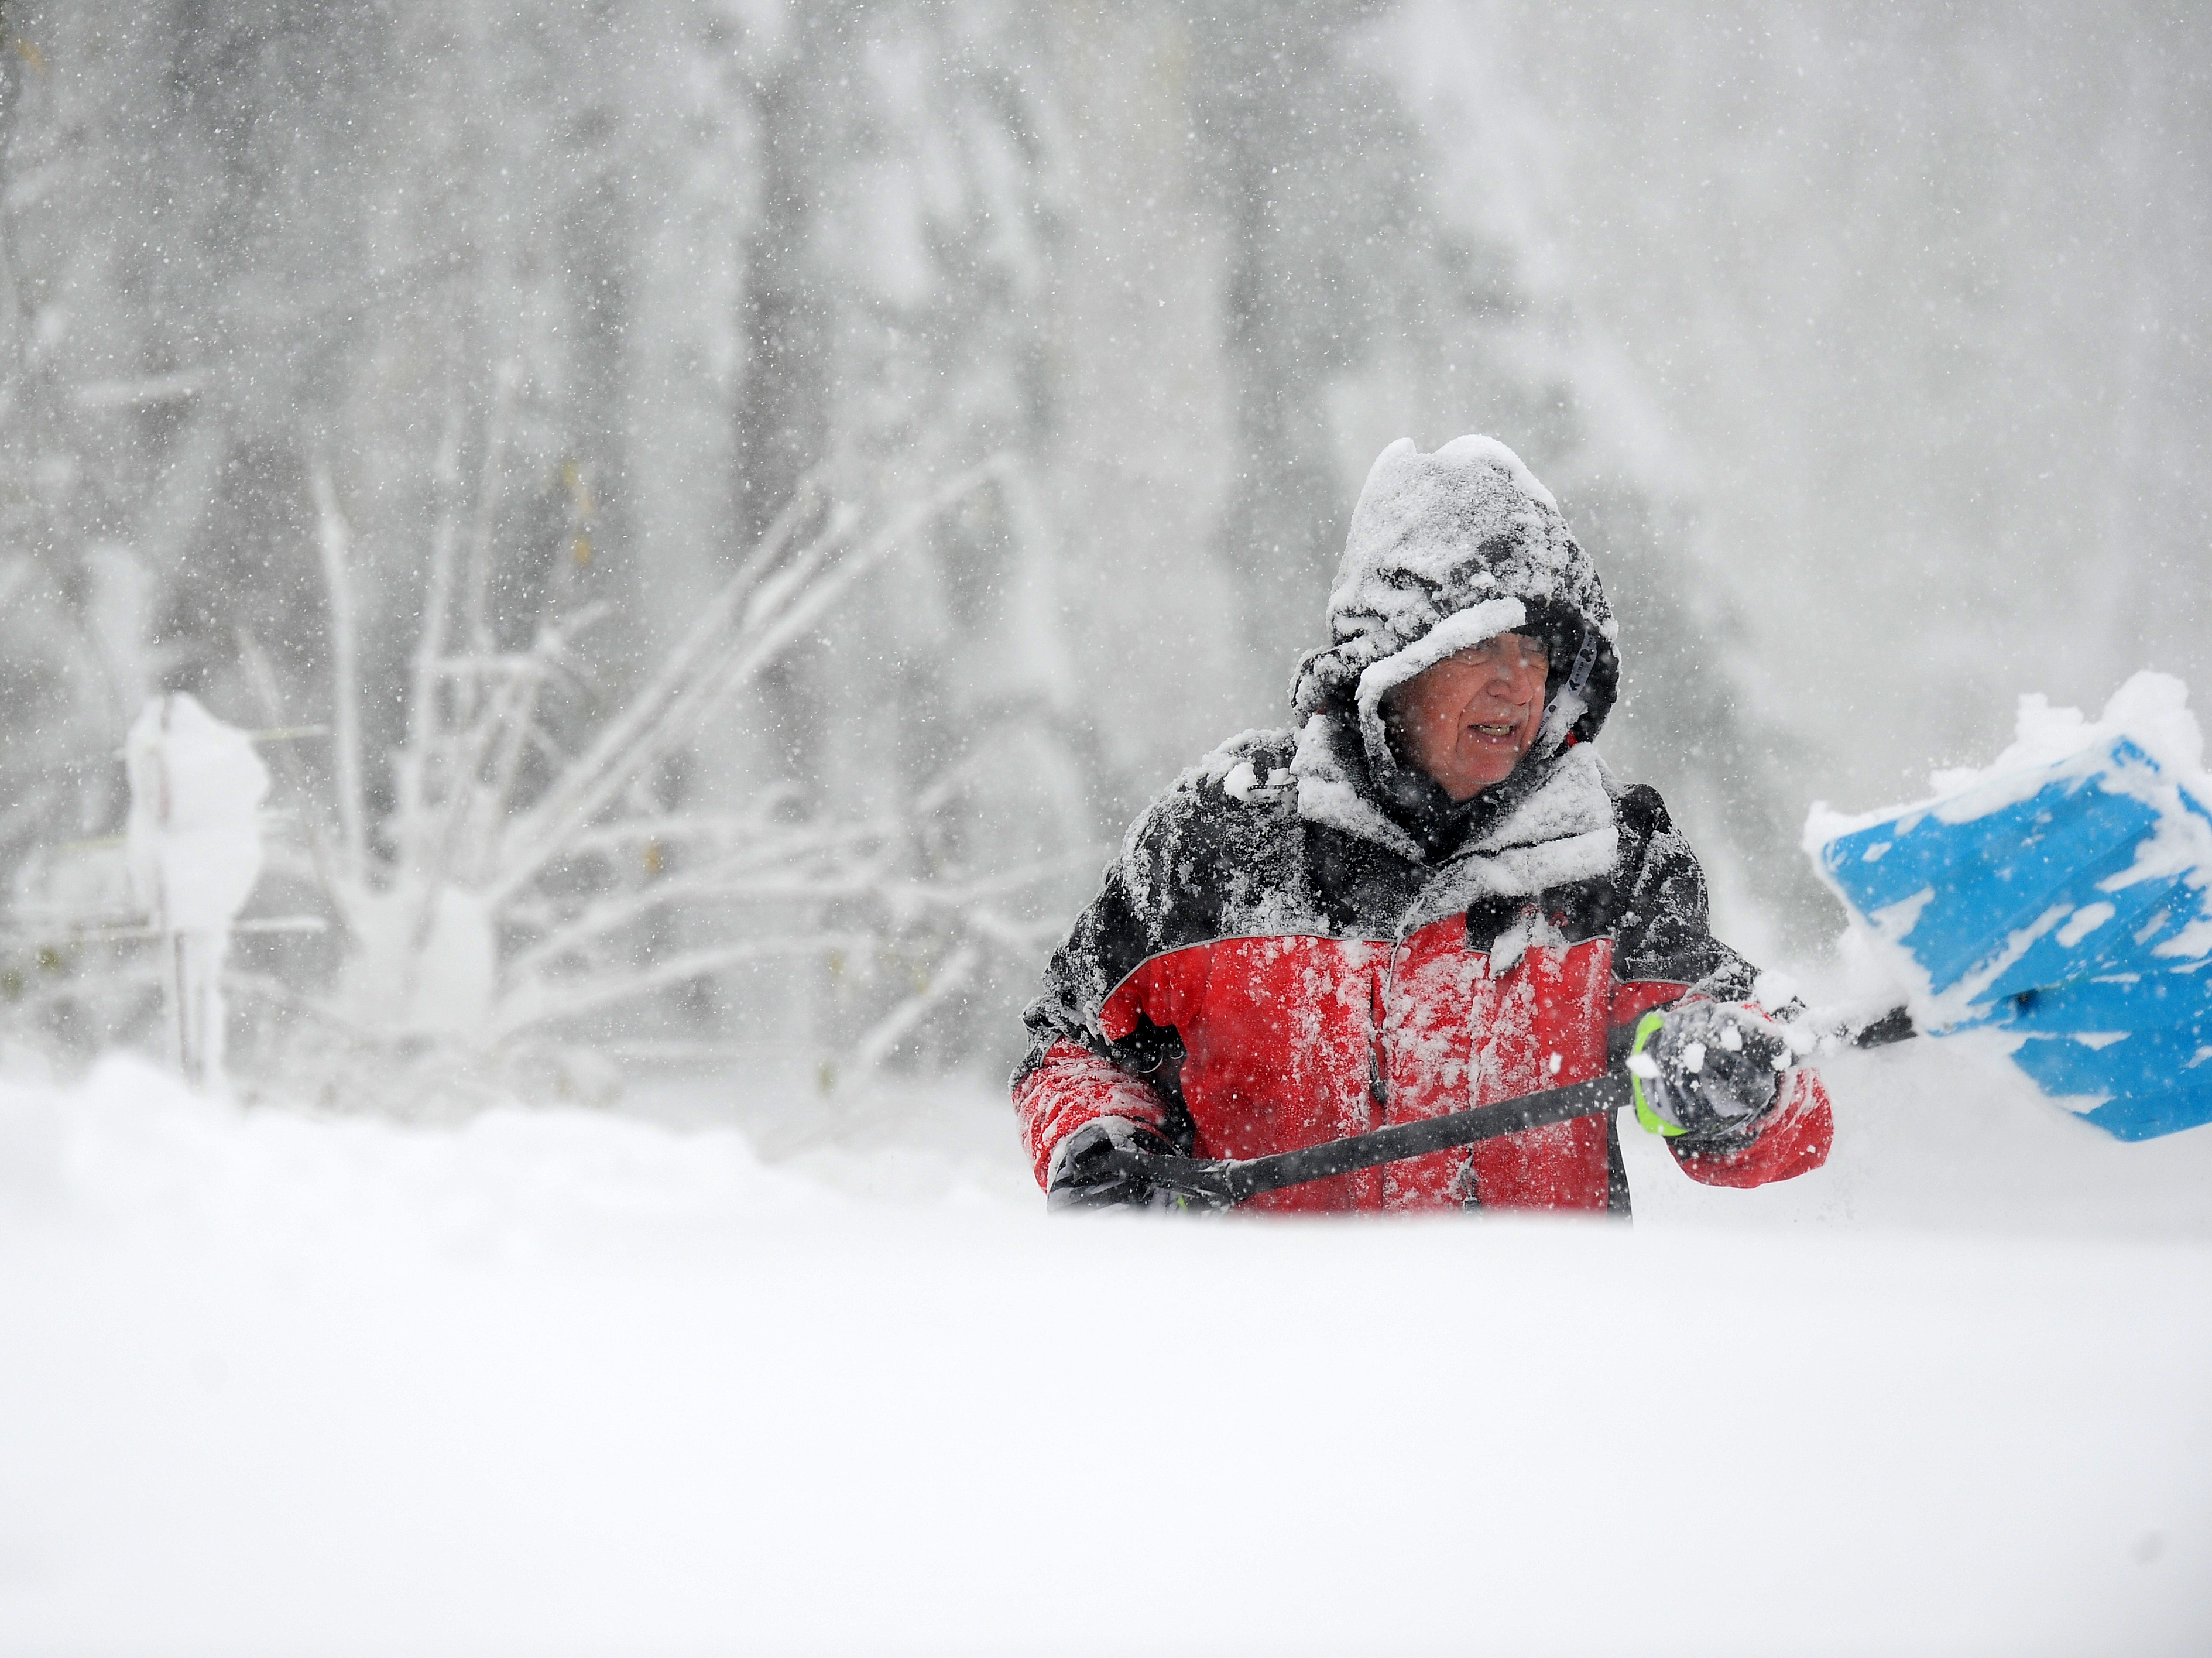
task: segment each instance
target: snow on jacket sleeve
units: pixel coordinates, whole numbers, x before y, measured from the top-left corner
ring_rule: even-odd
[[[1703,873],[1686,839],[1675,829],[1656,791],[1638,784],[1624,790],[1615,801],[1622,841],[1614,883],[1618,897],[1613,1023],[1632,1023],[1649,1009],[1687,996],[1735,1002],[1749,998],[1757,972],[1747,960],[1711,935]],[[1704,1139],[1693,1147],[1671,1138],[1668,1148],[1685,1173],[1705,1185],[1747,1188],[1793,1177],[1822,1165],[1832,1141],[1832,1114],[1824,1085],[1813,1068],[1800,1065],[1784,1074],[1774,1105],[1721,1139]]]

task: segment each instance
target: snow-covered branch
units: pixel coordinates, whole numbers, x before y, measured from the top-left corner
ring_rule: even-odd
[[[525,815],[505,841],[490,898],[495,904],[538,875],[592,819],[611,804],[631,779],[662,764],[696,738],[702,726],[759,672],[817,624],[848,588],[927,524],[1003,472],[1009,463],[1003,456],[957,475],[855,548],[847,548],[858,514],[834,511],[823,532],[780,562],[801,520],[789,511],[713,605],[666,668],[538,808]]]
[[[366,839],[361,750],[357,632],[348,559],[351,532],[339,508],[326,463],[318,458],[310,474],[311,491],[316,512],[318,547],[327,600],[334,700],[332,715],[334,781],[345,879],[358,884],[365,855]]]
[[[592,681],[574,643],[599,607],[566,603],[556,582],[526,649],[495,649],[489,613],[489,469],[464,533],[456,415],[449,418],[434,468],[438,492],[405,744],[393,758],[394,800],[381,824],[364,820],[357,709],[342,687],[333,704],[335,838],[306,799],[298,820],[313,868],[347,925],[350,960],[330,997],[295,992],[292,1004],[327,1029],[453,1042],[477,1051],[574,1041],[576,1022],[686,984],[767,960],[861,964],[858,975],[829,975],[877,1005],[858,1053],[863,1067],[878,1063],[996,954],[1034,953],[1051,931],[1017,915],[1022,897],[1072,866],[1066,856],[1012,869],[953,872],[924,844],[927,824],[965,787],[959,776],[939,780],[903,809],[868,820],[809,820],[791,785],[769,781],[739,810],[691,812],[663,804],[652,782],[760,672],[815,629],[872,570],[951,508],[1006,474],[1003,458],[961,472],[900,509],[876,515],[834,501],[819,479],[807,479],[676,647],[632,695],[592,726],[575,722]],[[319,466],[310,479],[339,675],[356,671],[347,576],[349,532],[331,479]],[[482,442],[497,451],[519,387],[502,374]],[[249,640],[240,650],[276,724],[274,676]],[[277,762],[289,789],[315,792],[289,755]]]
[[[935,1007],[967,986],[982,961],[982,951],[969,942],[957,948],[918,992],[902,1002],[866,1033],[854,1051],[853,1062],[855,1070],[866,1071],[882,1064],[903,1039],[912,1033]]]

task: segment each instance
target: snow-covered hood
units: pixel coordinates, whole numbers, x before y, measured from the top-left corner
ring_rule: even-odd
[[[1328,605],[1331,643],[1302,660],[1293,686],[1292,702],[1301,713],[1346,712],[1355,718],[1373,771],[1384,777],[1398,765],[1383,730],[1380,705],[1385,694],[1439,660],[1504,631],[1541,632],[1554,647],[1553,685],[1537,753],[1554,753],[1571,736],[1593,737],[1611,705],[1619,667],[1612,647],[1617,627],[1594,567],[1568,530],[1557,502],[1510,448],[1491,437],[1467,435],[1426,455],[1402,438],[1381,453],[1363,486]]]

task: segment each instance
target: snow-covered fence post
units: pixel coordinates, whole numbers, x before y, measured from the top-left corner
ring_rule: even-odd
[[[222,1089],[226,1020],[220,979],[233,923],[246,905],[260,873],[263,851],[258,816],[270,779],[246,734],[213,718],[191,695],[178,693],[149,700],[130,730],[125,753],[132,801],[125,839],[134,893],[159,936],[166,984],[171,1057],[185,1079],[196,1085]]]

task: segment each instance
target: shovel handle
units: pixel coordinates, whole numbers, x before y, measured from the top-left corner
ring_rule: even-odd
[[[1623,1026],[1609,1041],[1610,1068],[1598,1077],[1470,1109],[1394,1125],[1278,1154],[1243,1160],[1201,1159],[1116,1150],[1107,1165],[1203,1208],[1224,1209],[1262,1193],[1625,1107],[1632,1102],[1632,1083],[1624,1066],[1632,1027]],[[1855,1047],[1884,1046],[1917,1035],[1907,1010],[1900,1008],[1844,1034]]]
[[[1224,1209],[1260,1194],[1575,1119],[1617,1110],[1631,1103],[1630,1082],[1625,1073],[1610,1071],[1595,1079],[1445,1115],[1405,1123],[1282,1153],[1243,1160],[1199,1159],[1116,1150],[1106,1166],[1205,1208]]]
[[[1632,1102],[1631,1084],[1626,1072],[1609,1071],[1595,1078],[1443,1116],[1401,1124],[1297,1150],[1226,1164],[1226,1184],[1235,1201],[1312,1180],[1324,1179],[1625,1107]]]

